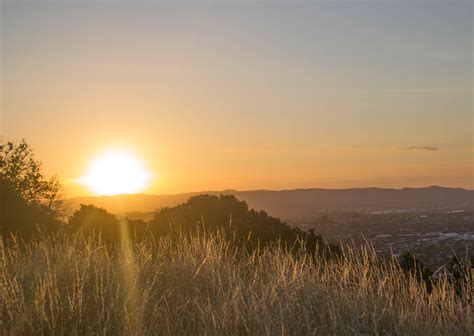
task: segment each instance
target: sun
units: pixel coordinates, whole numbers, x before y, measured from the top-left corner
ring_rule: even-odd
[[[79,178],[78,182],[97,195],[105,195],[130,194],[142,192],[148,187],[151,180],[151,175],[144,167],[141,161],[134,155],[130,152],[122,150],[108,150],[100,154],[90,162],[86,174]]]

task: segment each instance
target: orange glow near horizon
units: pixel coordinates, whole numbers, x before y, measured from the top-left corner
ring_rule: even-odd
[[[109,195],[140,193],[150,185],[152,175],[144,167],[142,163],[133,153],[122,150],[109,150],[101,153],[89,163],[87,173],[76,181],[96,195]]]

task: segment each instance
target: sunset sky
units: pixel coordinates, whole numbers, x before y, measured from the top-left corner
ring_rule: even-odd
[[[1,2],[1,107],[0,132],[4,139],[18,140],[24,138],[32,145],[48,174],[58,173],[71,196],[90,193],[77,183],[97,153],[113,148],[134,152],[154,178],[146,193],[175,193],[189,191],[232,189],[283,189],[309,187],[339,188],[372,186],[395,187],[439,185],[473,188],[473,6],[471,1],[307,1],[303,2],[277,1],[176,1],[15,1]]]

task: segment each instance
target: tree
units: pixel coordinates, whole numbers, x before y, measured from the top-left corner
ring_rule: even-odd
[[[64,216],[66,208],[62,198],[61,185],[57,177],[48,179],[43,175],[41,163],[35,159],[31,148],[24,140],[17,144],[10,142],[0,145],[0,232],[4,237],[13,234],[27,238],[37,231],[50,232],[58,228],[59,220]]]
[[[99,235],[106,241],[119,241],[120,233],[119,221],[115,216],[109,213],[104,209],[96,207],[93,205],[85,205],[81,204],[80,209],[75,212],[69,219],[68,223],[70,228],[75,231],[79,231],[86,235]]]
[[[74,232],[79,232],[86,236],[100,237],[105,243],[120,243],[124,237],[128,240],[132,240],[134,241],[145,236],[146,232],[146,225],[144,221],[140,220],[131,220],[127,218],[121,218],[109,213],[105,209],[97,207],[93,205],[87,205],[81,204],[80,209],[73,213],[73,215],[68,219],[69,228]]]
[[[26,204],[36,207],[48,215],[58,218],[62,217],[65,213],[66,208],[62,195],[62,187],[56,175],[48,179],[43,175],[41,163],[35,159],[31,146],[23,140],[19,143],[8,142],[5,144],[0,144],[0,181],[19,194]]]

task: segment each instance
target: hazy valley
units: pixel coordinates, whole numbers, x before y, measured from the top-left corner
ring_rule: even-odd
[[[434,186],[425,188],[390,189],[374,188],[332,190],[328,189],[312,189],[271,191],[267,190],[251,191],[239,191],[231,190],[169,195],[127,195],[75,198],[68,200],[72,208],[78,208],[81,203],[92,204],[106,209],[111,212],[120,213],[131,219],[151,220],[154,211],[163,207],[171,207],[186,201],[190,197],[200,194],[218,195],[223,194],[233,195],[247,202],[251,208],[264,210],[270,214],[304,230],[314,229],[316,233],[333,243],[364,245],[368,242],[374,245],[375,250],[382,255],[393,254],[397,256],[409,251],[416,254],[428,265],[435,270],[448,262],[453,252],[460,256],[473,253],[474,247],[474,191]]]

